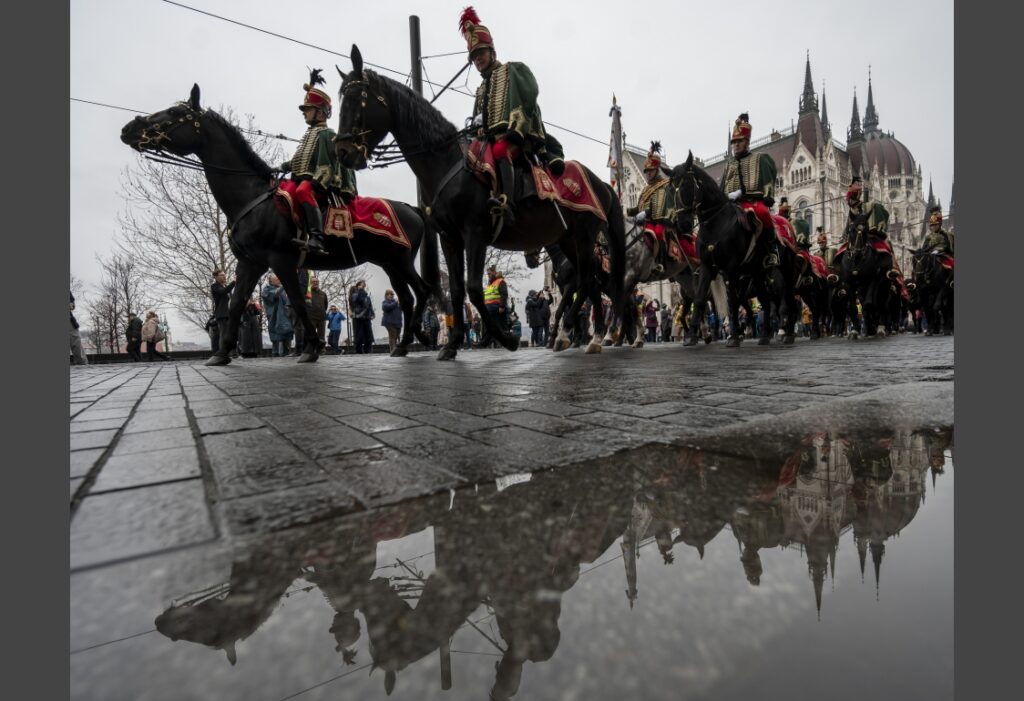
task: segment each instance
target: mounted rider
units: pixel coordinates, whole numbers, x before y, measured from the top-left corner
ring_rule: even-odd
[[[774,225],[769,207],[773,204],[774,184],[776,179],[777,169],[773,159],[767,153],[750,153],[749,148],[752,130],[747,113],[741,113],[735,122],[730,142],[734,159],[730,160],[719,185],[730,199],[737,202],[743,209],[752,212],[761,223],[764,231],[774,232]]]
[[[822,258],[825,262],[827,267],[831,268],[836,251],[836,248],[828,246],[828,237],[821,226],[816,228],[816,239],[817,247],[812,253]]]
[[[677,208],[676,193],[669,178],[662,169],[661,146],[659,141],[652,141],[650,149],[643,164],[643,173],[648,184],[638,197],[637,206],[627,208],[626,215],[634,217],[637,224],[643,224],[643,232],[651,237],[652,248],[656,250],[656,263],[651,271],[660,275],[668,264],[668,245],[666,233],[679,238],[674,222]]]
[[[954,239],[953,234],[942,227],[943,214],[940,206],[933,206],[930,211],[929,222],[929,232],[924,236],[919,252],[938,251],[943,258],[952,262],[954,250]]]
[[[846,194],[846,198],[849,209],[848,221],[852,223],[857,217],[867,214],[868,237],[882,241],[895,262],[895,256],[890,245],[887,240],[887,227],[889,216],[887,209],[880,203],[867,201],[863,196],[863,183],[860,176],[854,176]],[[840,258],[846,250],[840,250],[834,259],[834,265],[838,267]],[[841,240],[843,244],[849,245],[848,236],[845,230]]]
[[[563,154],[559,143],[545,133],[537,98],[540,89],[528,65],[518,62],[503,63],[497,60],[491,33],[480,21],[474,9],[467,6],[460,17],[459,28],[467,43],[468,57],[484,79],[477,89],[471,124],[476,127],[476,139],[491,142],[501,193],[494,193],[489,202],[494,216],[502,218],[505,225],[515,223],[513,214],[515,183],[514,163],[524,160],[532,164],[534,156],[547,164],[556,177],[564,172]]]
[[[340,165],[334,144],[335,132],[327,126],[327,120],[331,115],[331,97],[315,85],[326,85],[319,68],[310,72],[309,82],[303,85],[305,101],[299,106],[308,128],[292,158],[278,166],[279,171],[292,174],[292,179],[279,181],[279,191],[288,201],[296,218],[300,221],[308,236],[308,243],[298,236],[293,242],[318,254],[326,254],[323,227],[323,216],[320,207],[327,204],[329,193],[339,194],[344,202],[350,202],[357,193],[355,172]]]

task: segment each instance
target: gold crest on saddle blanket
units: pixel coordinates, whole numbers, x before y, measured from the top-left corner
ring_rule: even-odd
[[[354,234],[352,216],[351,212],[347,208],[331,206],[328,210],[324,231],[326,235],[337,236],[352,239]]]
[[[581,196],[582,190],[580,184],[570,177],[563,177],[562,180],[563,185],[577,198]]]

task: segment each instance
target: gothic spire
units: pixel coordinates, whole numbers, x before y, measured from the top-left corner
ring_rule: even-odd
[[[864,121],[864,131],[869,132],[874,131],[878,129],[878,117],[873,100],[873,95],[870,72],[870,65],[869,68],[869,82],[868,99]]]
[[[813,112],[817,112],[818,108],[817,98],[814,92],[809,59],[809,51],[808,49],[805,70],[805,75],[803,91],[799,105],[799,115],[802,115]]]
[[[848,142],[857,141],[863,139],[863,133],[860,120],[856,92],[856,87],[854,93],[851,122],[848,131]]]
[[[874,568],[876,583],[876,601],[879,597],[880,579],[880,568],[885,549],[884,543],[880,542],[876,543],[872,542],[870,546]]]
[[[827,113],[827,105],[825,91],[825,84],[823,80],[823,87],[821,99],[821,120],[823,133],[829,136],[831,131]]]
[[[930,176],[929,183],[929,192],[928,196],[927,205],[930,212],[931,207],[935,204],[935,201],[932,181]]]

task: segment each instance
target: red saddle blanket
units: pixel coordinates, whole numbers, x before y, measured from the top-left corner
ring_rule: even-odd
[[[870,243],[876,250],[893,255],[893,250],[887,241],[883,239],[870,238]],[[843,242],[839,247],[837,254],[838,255],[846,251],[848,247],[848,243]]]
[[[796,244],[795,230],[791,222],[781,216],[773,214],[772,219],[775,225],[776,236],[779,242],[789,247],[795,253],[801,253]]]
[[[807,260],[811,264],[810,269],[814,275],[822,279],[827,278],[828,272],[826,264],[823,258],[819,256],[810,254],[806,251],[801,250],[799,255]]]
[[[678,239],[682,255],[684,256],[696,265],[700,264],[699,256],[698,256],[695,245],[695,238],[690,236],[680,235]],[[676,258],[682,261],[684,258]]]
[[[412,244],[390,202],[380,198],[356,196],[351,203],[337,207],[331,206],[325,215],[324,233],[329,236],[352,238],[356,229],[387,238],[394,243],[412,249]],[[291,208],[284,192],[279,189],[275,195],[275,201],[281,211],[289,213],[297,227],[301,225],[298,218]]]
[[[546,168],[530,165],[537,196],[543,200],[551,200],[570,210],[592,213],[603,221],[607,221],[602,207],[581,164],[575,161],[565,161],[565,169],[561,176],[555,176]],[[498,190],[495,162],[492,151],[492,143],[475,139],[470,145],[467,155],[467,161],[471,172],[494,192]]]

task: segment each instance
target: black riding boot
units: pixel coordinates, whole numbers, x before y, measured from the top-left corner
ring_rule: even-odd
[[[324,236],[322,225],[322,216],[318,207],[305,203],[301,203],[300,208],[304,216],[305,228],[309,235],[308,246],[310,252],[323,255],[327,253],[325,245]],[[301,239],[297,238],[292,241],[300,245],[307,245]]]
[[[512,163],[507,159],[499,159],[498,164],[498,179],[502,193],[496,197],[491,197],[488,202],[492,208],[492,214],[502,218],[505,226],[514,225],[515,219],[513,210],[515,175]]]

